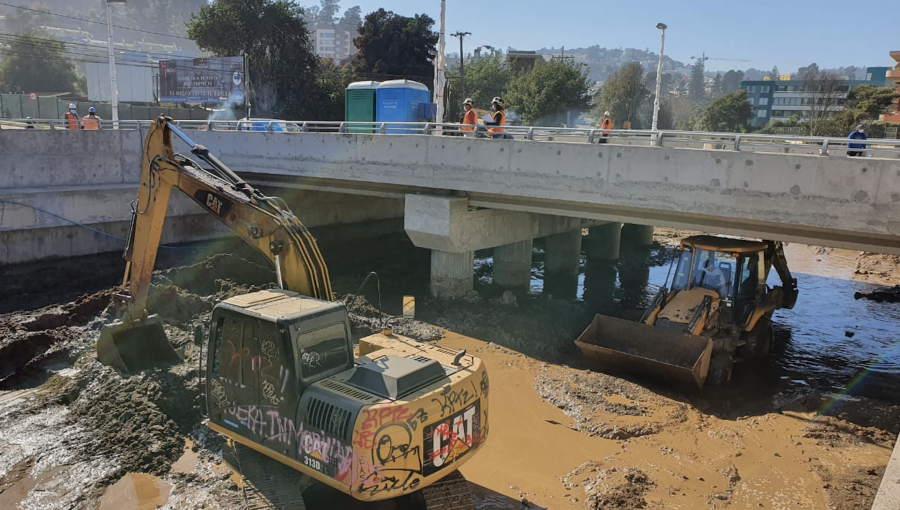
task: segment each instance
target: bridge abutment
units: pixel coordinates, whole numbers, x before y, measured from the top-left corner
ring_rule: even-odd
[[[625,224],[622,229],[621,235],[624,242],[632,247],[648,247],[653,245],[653,237],[654,227],[645,225],[633,224]]]

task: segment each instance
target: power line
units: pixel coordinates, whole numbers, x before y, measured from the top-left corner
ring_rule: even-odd
[[[0,2],[0,5],[37,13],[41,14],[50,15],[73,20],[102,25],[106,25],[105,22],[76,17],[58,13],[14,5],[8,3]],[[180,39],[194,42],[192,39],[172,34],[166,34],[124,26],[117,25],[113,25],[114,28],[155,35]]]

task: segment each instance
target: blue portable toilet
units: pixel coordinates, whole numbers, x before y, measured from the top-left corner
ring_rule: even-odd
[[[424,84],[406,79],[381,82],[376,91],[376,122],[406,122],[413,123],[422,121],[418,117],[420,103],[430,103],[430,92]],[[411,134],[417,132],[401,126],[386,127],[385,133],[402,134]]]
[[[376,91],[380,82],[374,81],[358,81],[350,84],[347,88],[345,96],[345,120],[348,122],[375,122],[376,118]],[[347,133],[371,133],[375,131],[370,128],[354,127],[347,127]]]

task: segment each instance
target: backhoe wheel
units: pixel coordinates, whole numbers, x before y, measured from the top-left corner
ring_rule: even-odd
[[[741,339],[745,341],[745,345],[740,348],[739,355],[744,359],[757,361],[762,360],[769,356],[774,339],[774,331],[771,321],[765,317],[761,317],[752,330],[741,333]]]
[[[470,510],[474,508],[473,497],[468,483],[459,471],[457,470],[435,483],[423,489],[422,491],[425,501],[425,508],[428,510]]]
[[[731,356],[725,353],[714,354],[711,359],[707,377],[705,381],[707,385],[716,386],[723,386],[730,382],[732,369],[734,364]]]

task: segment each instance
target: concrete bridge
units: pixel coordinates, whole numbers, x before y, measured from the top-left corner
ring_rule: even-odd
[[[473,251],[495,247],[495,278],[512,286],[527,284],[533,238],[553,236],[546,246],[548,279],[555,271],[570,277],[580,251],[581,229],[590,227],[601,257],[616,258],[621,224],[626,222],[636,238],[646,243],[654,225],[886,253],[900,254],[900,162],[897,143],[884,142],[871,158],[848,158],[842,149],[821,150],[822,139],[777,144],[771,149],[714,134],[702,144],[674,143],[628,135],[604,144],[554,137],[500,140],[414,134],[407,135],[243,132],[231,130],[185,130],[196,142],[207,146],[229,166],[274,195],[293,188],[291,206],[302,220],[311,226],[403,217],[404,225],[415,245],[432,250],[432,289],[436,294],[457,295],[471,289]],[[0,129],[0,154],[5,164],[0,176],[0,219],[1,263],[109,250],[92,235],[26,205],[123,236],[127,228],[137,177],[142,135],[140,130],[81,132]],[[169,214],[179,218],[168,226],[169,241],[187,240],[210,232],[211,219],[188,200],[174,201]],[[680,139],[697,141],[687,133]]]

